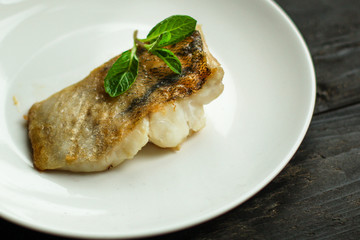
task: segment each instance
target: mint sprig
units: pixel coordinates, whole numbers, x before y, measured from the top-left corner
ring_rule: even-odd
[[[105,91],[112,97],[118,96],[129,89],[136,79],[138,72],[139,62],[136,53],[138,46],[144,47],[149,52],[157,56],[165,62],[174,73],[181,74],[181,69],[182,69],[180,61],[174,53],[163,47],[177,43],[189,36],[194,32],[197,21],[190,16],[182,15],[174,15],[165,19],[152,28],[145,39],[137,39],[137,31],[134,32],[134,43],[133,48],[122,53],[118,59],[109,70],[104,80]]]

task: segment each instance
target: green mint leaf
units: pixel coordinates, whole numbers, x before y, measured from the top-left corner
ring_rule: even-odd
[[[144,42],[148,42],[153,43],[160,35],[166,33],[166,32],[170,34],[160,42],[158,46],[161,47],[177,43],[192,34],[195,29],[197,21],[190,16],[182,15],[174,15],[165,19],[159,23],[153,28],[152,28],[147,36],[147,38],[142,40]]]
[[[116,97],[128,90],[136,79],[138,72],[138,67],[139,63],[136,54],[136,49],[135,45],[132,49],[124,52],[121,55],[113,65],[108,72],[104,80],[104,84],[105,90],[111,97]]]
[[[179,60],[175,55],[174,53],[167,49],[161,48],[157,48],[159,49],[155,49],[151,52],[160,58],[168,65],[171,70],[177,74],[181,74],[181,64]]]
[[[165,32],[163,33],[157,38],[155,42],[156,42],[155,48],[163,47],[169,45],[168,43],[171,41],[172,36],[170,32]]]
[[[159,48],[167,45],[165,44],[170,40],[171,36],[171,33],[167,32],[166,32],[162,34],[151,44],[146,44],[144,45],[147,50],[151,52],[154,49]]]

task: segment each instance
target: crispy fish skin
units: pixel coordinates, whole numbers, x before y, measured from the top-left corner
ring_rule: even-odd
[[[92,71],[85,79],[58,92],[43,101],[34,104],[29,111],[28,132],[33,151],[34,166],[39,170],[52,169],[58,169],[83,172],[101,171],[120,164],[123,160],[132,158],[149,140],[162,147],[177,147],[191,132],[200,130],[204,126],[202,105],[207,103],[217,97],[223,90],[222,80],[223,70],[215,58],[208,52],[206,44],[203,40],[201,29],[197,29],[193,34],[182,41],[167,48],[175,53],[182,63],[182,74],[178,75],[174,74],[164,62],[157,57],[140,48],[136,51],[139,59],[139,71],[137,79],[128,91],[118,97],[112,98],[104,91],[104,79],[108,71],[119,56],[115,57]],[[162,130],[181,129],[176,123],[183,124],[188,123],[188,128],[183,131],[181,139],[171,142],[172,136],[166,136],[159,134]],[[166,121],[172,123],[166,127],[161,129],[161,123]],[[186,109],[188,113],[184,115],[181,111]],[[184,120],[176,120],[179,116]],[[196,117],[190,116],[193,112]]]

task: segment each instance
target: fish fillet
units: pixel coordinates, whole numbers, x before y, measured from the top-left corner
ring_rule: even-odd
[[[34,165],[38,170],[55,169],[82,172],[102,171],[118,165],[126,159],[131,159],[149,141],[163,148],[177,148],[190,134],[203,128],[205,124],[203,105],[208,103],[220,95],[223,90],[222,80],[224,72],[218,61],[211,55],[205,42],[201,30],[198,26],[193,34],[179,43],[166,47],[176,54],[182,64],[182,74],[178,75],[174,74],[165,63],[155,56],[140,48],[136,51],[139,61],[139,72],[136,80],[129,90],[120,96],[113,98],[109,97],[104,88],[104,79],[109,69],[119,56],[115,57],[92,71],[85,79],[58,92],[43,101],[34,104],[29,111],[28,118],[28,132],[32,147]]]

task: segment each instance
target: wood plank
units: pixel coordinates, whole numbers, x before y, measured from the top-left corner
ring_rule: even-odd
[[[283,8],[293,20],[300,30],[308,45],[315,65],[317,80],[317,102],[315,112],[318,113],[338,108],[360,102],[360,1],[356,0],[304,0],[300,1],[288,0],[277,0],[276,2]]]

